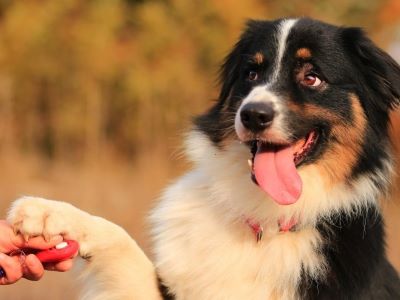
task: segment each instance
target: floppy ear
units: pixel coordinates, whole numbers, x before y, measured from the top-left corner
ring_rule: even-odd
[[[248,20],[246,23],[245,31],[241,35],[238,42],[235,45],[231,51],[226,57],[220,69],[220,74],[219,79],[221,86],[221,90],[219,95],[219,99],[222,103],[228,98],[232,88],[236,81],[240,75],[240,69],[242,65],[243,60],[247,58],[242,54],[246,53],[247,47],[249,46],[250,42],[257,30],[262,24],[262,21]]]
[[[374,103],[377,107],[386,111],[389,109],[393,109],[400,104],[400,67],[393,58],[374,44],[365,34],[360,28],[345,28],[343,31],[343,37],[346,49],[352,57],[352,61],[356,64],[356,66],[365,80],[367,93],[370,93],[371,99],[375,99]]]
[[[233,86],[239,75],[240,70],[239,69],[242,59],[241,54],[243,52],[245,45],[242,38],[235,44],[233,49],[226,57],[220,69],[219,79],[221,86],[221,90],[219,96],[219,101],[225,101],[229,96],[231,90]]]
[[[249,58],[245,56],[252,38],[254,38],[255,29],[258,29],[260,22],[251,20],[246,23],[246,29],[242,34],[240,38],[231,51],[226,57],[220,69],[219,80],[221,88],[218,100],[206,113],[201,115],[194,119],[194,123],[197,129],[207,134],[213,143],[217,145],[221,142],[226,133],[233,130],[232,123],[232,117],[226,119],[226,113],[223,112],[225,106],[229,100],[230,95],[234,85],[239,78],[243,61]]]

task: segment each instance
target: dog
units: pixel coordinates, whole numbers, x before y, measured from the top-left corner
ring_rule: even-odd
[[[268,21],[249,21],[241,36],[221,67],[221,88],[218,101],[204,114],[196,119],[185,143],[186,153],[193,163],[194,168],[165,190],[158,205],[151,213],[154,260],[153,264],[123,229],[99,217],[93,216],[66,203],[31,197],[19,198],[10,209],[8,219],[17,231],[27,236],[43,235],[47,238],[60,233],[81,243],[79,255],[85,259],[83,299],[400,299],[400,279],[385,255],[384,227],[380,211],[380,199],[387,194],[393,170],[393,159],[388,135],[389,113],[400,103],[400,67],[390,56],[380,49],[358,28],[338,27],[308,18]]]

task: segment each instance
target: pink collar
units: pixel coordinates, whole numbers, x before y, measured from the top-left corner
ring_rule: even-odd
[[[258,222],[256,222],[249,218],[245,219],[246,224],[250,227],[254,234],[257,242],[260,242],[263,236],[263,229],[262,225]],[[279,227],[279,231],[283,233],[291,231],[295,231],[298,222],[295,218],[291,218],[289,221],[285,221],[282,217],[278,222]]]

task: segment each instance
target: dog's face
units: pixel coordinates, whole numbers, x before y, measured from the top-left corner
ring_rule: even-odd
[[[221,72],[222,87],[218,103],[206,114],[196,120],[197,128],[206,133],[216,146],[223,150],[227,143],[240,141],[249,148],[252,169],[251,174],[253,180],[279,204],[294,204],[302,193],[302,180],[299,175],[299,170],[312,164],[318,168],[327,186],[334,186],[339,183],[350,183],[361,175],[375,174],[382,169],[389,156],[387,131],[389,110],[399,103],[400,93],[400,69],[393,59],[378,48],[358,28],[342,28],[308,19],[291,19],[272,21],[251,21],[223,65]]]

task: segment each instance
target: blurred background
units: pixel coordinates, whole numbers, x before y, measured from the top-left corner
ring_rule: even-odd
[[[254,0],[164,0],[32,0],[22,1],[0,0],[0,211],[3,218],[11,201],[22,195],[37,195],[52,199],[66,200],[93,214],[100,215],[121,225],[131,233],[145,249],[149,249],[145,217],[163,187],[189,167],[180,154],[181,136],[193,116],[205,110],[217,96],[218,90],[216,79],[219,64],[239,35],[246,18],[276,18],[286,16],[309,16],[340,25],[363,26],[376,43],[391,53],[396,59],[400,60],[400,1],[396,0],[312,0],[270,1]],[[71,274],[47,273],[40,283],[22,281],[12,286],[0,287],[0,299],[76,299],[77,295]],[[400,189],[400,180],[396,179],[391,199],[384,202],[384,212],[387,218],[389,256],[400,270]],[[393,114],[393,140],[400,148],[400,121],[398,112]]]

